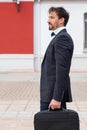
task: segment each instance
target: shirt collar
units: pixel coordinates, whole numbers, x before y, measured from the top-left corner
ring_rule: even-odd
[[[58,28],[52,32],[56,33],[54,34],[56,35],[62,30],[67,28],[64,26],[62,27]]]

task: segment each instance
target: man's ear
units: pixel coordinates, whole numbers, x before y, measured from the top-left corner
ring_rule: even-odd
[[[61,19],[60,17],[60,24],[63,25],[64,25],[64,20],[66,20],[62,17]]]

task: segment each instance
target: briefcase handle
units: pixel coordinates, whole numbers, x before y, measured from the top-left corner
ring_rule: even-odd
[[[61,111],[62,110],[63,112],[64,108],[63,107],[54,109],[49,108],[48,111]]]

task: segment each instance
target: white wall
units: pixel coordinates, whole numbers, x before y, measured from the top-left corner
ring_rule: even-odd
[[[13,71],[21,71],[32,70],[33,72],[34,68],[34,62],[33,64],[34,60],[34,56],[31,54],[0,54],[0,72]]]
[[[35,46],[39,45],[39,49],[36,49],[35,48],[35,52],[37,51],[38,58],[40,63],[41,60],[42,62],[43,56],[50,41],[50,33],[51,33],[48,29],[48,23],[47,25],[48,15],[48,9],[52,6],[63,6],[70,14],[70,19],[67,25],[67,29],[71,36],[72,36],[74,43],[74,54],[72,64],[72,70],[81,70],[81,71],[85,69],[86,71],[87,69],[87,53],[84,53],[84,13],[87,12],[87,2],[85,1],[79,1],[75,2],[71,1],[54,1],[56,2],[52,1],[50,2],[49,1],[45,1],[38,3],[36,1],[35,6],[35,11],[38,10],[37,12],[34,12],[37,17],[35,17],[35,23],[38,23],[35,26],[35,31],[37,34],[35,36]],[[37,64],[37,57],[35,61],[35,64]],[[39,28],[39,32],[37,31]],[[37,39],[38,36],[38,41]],[[39,9],[38,7],[39,5]],[[39,67],[38,69],[40,69]]]
[[[47,22],[48,18],[48,9],[52,6],[62,6],[67,9],[70,13],[70,19],[68,23],[67,28],[68,31],[72,37],[74,41],[74,54],[72,62],[72,67],[71,65],[72,70],[81,71],[87,71],[87,52],[86,50],[84,54],[83,44],[84,46],[84,22],[83,15],[86,11],[87,13],[87,2],[85,1],[80,1],[76,2],[70,1],[72,2],[67,1],[63,2],[59,1],[52,2],[47,1],[43,2],[35,2],[34,5],[34,55],[0,55],[0,71],[5,71],[22,70],[30,69],[33,70],[40,71],[41,63],[43,56],[50,41],[50,31],[48,30],[48,26]],[[11,1],[9,0],[0,0],[0,2],[3,1]]]
[[[70,14],[70,19],[67,25],[67,29],[70,34],[72,37],[74,41],[74,45],[75,47],[74,52],[75,50],[74,54],[82,54],[83,52],[84,36],[84,21],[83,16],[85,15],[83,15],[86,11],[87,13],[87,2],[71,2],[67,1],[69,2],[49,2],[51,3],[45,2],[41,2],[41,22],[40,20],[41,24],[41,50],[42,54],[41,52],[42,56],[46,47],[44,46],[47,46],[49,44],[50,36],[48,28],[47,20],[48,18],[48,9],[52,6],[62,6],[67,9],[68,12],[69,10]]]

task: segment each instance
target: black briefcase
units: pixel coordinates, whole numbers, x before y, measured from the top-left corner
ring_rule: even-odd
[[[61,110],[56,110],[52,111],[51,109],[51,111],[47,110],[48,111],[43,111],[39,112],[34,115],[34,130],[79,130],[79,117],[77,112],[73,110],[65,109]]]

